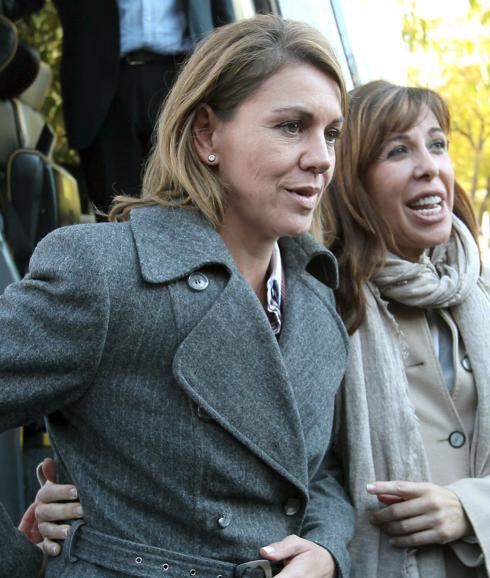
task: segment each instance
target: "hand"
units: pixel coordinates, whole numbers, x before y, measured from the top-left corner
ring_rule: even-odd
[[[61,553],[61,545],[54,540],[64,540],[70,528],[70,525],[62,523],[71,520],[83,517],[83,512],[80,503],[76,499],[78,494],[76,488],[71,485],[62,485],[54,483],[48,480],[44,486],[40,489],[36,497],[35,512],[39,532],[44,539],[43,544],[43,550],[48,554],[55,557]]]
[[[43,540],[43,536],[40,534],[35,514],[35,510],[38,502],[34,501],[28,508],[20,521],[19,528],[30,541],[39,546]],[[41,465],[41,469],[42,475],[48,480],[54,481],[55,477],[55,468],[54,461],[50,458],[46,458]]]
[[[25,513],[19,525],[19,529],[38,547],[43,550],[43,538],[38,531],[37,524],[35,517],[35,511],[36,503],[34,502],[29,507]],[[40,568],[37,574],[37,578],[42,578],[46,569],[47,559],[46,553],[43,551],[43,560]]]
[[[393,546],[405,548],[433,544],[443,544],[457,540],[472,533],[472,528],[458,496],[447,488],[430,483],[398,481],[368,483],[367,492],[377,496],[380,501],[388,505],[374,514],[371,521],[380,527],[387,534],[393,538],[389,541]]]
[[[19,525],[19,529],[33,544],[38,545],[43,541],[43,537],[39,532],[35,515],[35,510],[36,504],[34,501],[28,508],[24,514],[21,520]]]
[[[274,562],[283,561],[285,567],[277,576],[277,578],[303,578],[307,576],[309,578],[335,578],[337,574],[335,562],[329,552],[324,548],[312,542],[299,537],[295,535],[290,535],[279,542],[274,543],[261,549],[260,552],[263,558]]]

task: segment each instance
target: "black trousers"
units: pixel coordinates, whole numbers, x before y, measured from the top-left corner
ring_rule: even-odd
[[[129,64],[122,59],[118,87],[107,116],[91,146],[79,151],[80,159],[89,198],[100,211],[107,212],[114,196],[120,194],[135,196],[140,195],[142,171],[150,148],[152,132],[162,103],[173,83],[183,57],[168,56],[157,61],[146,62],[139,64]]]

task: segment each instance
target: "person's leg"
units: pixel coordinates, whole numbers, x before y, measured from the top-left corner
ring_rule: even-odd
[[[121,66],[121,72],[119,86],[106,118],[91,146],[79,151],[82,169],[84,174],[89,198],[96,207],[106,213],[114,196],[118,194],[138,194],[142,159],[144,154],[137,133],[135,117],[137,113],[137,90],[132,81],[134,74],[128,75]]]
[[[168,61],[133,65],[121,64],[120,79],[115,97],[108,114],[94,142],[89,148],[79,151],[82,166],[90,199],[99,210],[106,213],[114,196],[120,194],[135,196],[140,194],[142,170],[149,150],[150,140],[158,110],[174,79],[176,66],[170,57]]]

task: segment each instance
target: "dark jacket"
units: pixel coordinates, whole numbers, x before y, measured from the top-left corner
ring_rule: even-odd
[[[255,293],[239,273],[222,239],[201,217],[190,211],[152,207],[134,210],[129,223],[73,226],[55,231],[39,244],[26,279],[9,287],[0,303],[0,429],[10,428],[47,413],[51,438],[59,461],[60,481],[74,483],[79,489],[87,526],[114,536],[175,551],[238,563],[257,558],[260,547],[294,533],[327,547],[335,557],[344,578],[348,576],[347,544],[353,525],[351,506],[334,475],[329,451],[335,396],[346,366],[347,344],[345,329],[335,311],[330,285],[338,282],[334,256],[309,236],[280,240],[287,280],[287,292],[282,333],[277,340]],[[112,576],[105,569],[80,560],[73,567],[61,557],[50,563],[47,577],[94,578]],[[206,276],[208,287],[196,292],[190,275],[197,270]]]
[[[117,88],[120,58],[119,15],[116,0],[54,0],[63,28],[63,49],[61,71],[61,84],[65,122],[69,145],[78,150],[87,148],[92,142],[105,118]],[[183,3],[191,37],[195,42],[218,26],[233,21],[232,0],[185,0]],[[40,9],[46,0],[3,0],[6,15],[14,19]]]

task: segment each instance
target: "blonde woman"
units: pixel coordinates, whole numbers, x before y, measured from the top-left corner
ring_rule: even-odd
[[[268,577],[348,578],[349,572],[347,546],[353,527],[351,507],[338,481],[330,445],[335,395],[346,366],[347,338],[331,293],[337,282],[336,260],[308,231],[318,229],[319,204],[335,168],[335,142],[342,128],[346,97],[339,66],[327,41],[311,27],[265,15],[220,28],[198,48],[181,73],[161,112],[141,198],[118,198],[110,214],[111,223],[73,227],[51,233],[37,248],[27,278],[7,290],[0,303],[0,426],[6,429],[45,414],[57,458],[59,481],[76,485],[85,516],[68,531],[64,555],[48,562],[46,577],[197,576],[205,578]]]

